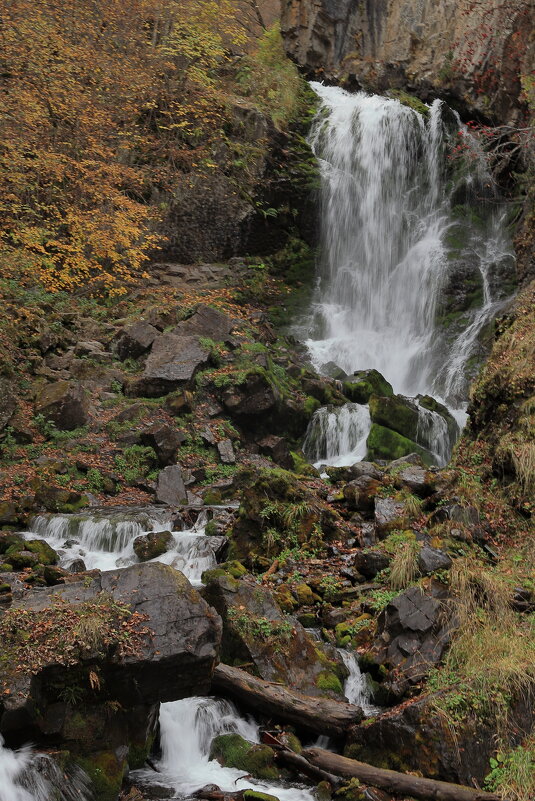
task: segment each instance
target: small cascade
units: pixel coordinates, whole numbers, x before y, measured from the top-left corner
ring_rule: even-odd
[[[176,532],[173,514],[169,510],[151,508],[143,510],[128,509],[106,510],[97,510],[85,515],[41,515],[32,520],[29,531],[25,533],[27,539],[38,537],[46,541],[60,555],[60,565],[68,569],[76,560],[83,560],[86,569],[112,570],[121,567],[125,567],[139,562],[132,545],[137,536],[150,532],[172,531],[172,543],[166,552],[153,560],[167,564],[183,572],[193,584],[200,585],[202,572],[215,566],[216,558],[209,538],[205,536],[205,528],[208,521],[206,512],[201,512],[195,524],[188,530]]]
[[[46,754],[32,752],[31,748],[27,747],[14,751],[4,747],[2,738],[0,735],[0,801],[71,801],[88,801],[92,798],[87,775],[79,768],[70,766],[67,777],[64,769],[57,764],[53,758]]]
[[[259,743],[259,728],[251,718],[243,719],[232,704],[224,699],[195,697],[162,704],[160,711],[160,738],[162,753],[158,775],[138,770],[134,775],[141,784],[145,782],[158,783],[173,789],[177,797],[190,797],[194,792],[207,784],[213,783],[228,792],[249,788],[275,795],[282,801],[312,801],[313,797],[310,791],[295,787],[272,786],[261,781],[251,780],[243,771],[222,767],[216,760],[210,760],[210,749],[213,739],[220,734],[237,733],[250,742]]]
[[[418,413],[418,421],[415,440],[420,445],[430,452],[434,457],[436,465],[440,467],[445,466],[449,459],[458,434],[458,426],[450,426],[445,418],[437,412],[421,406],[417,397],[415,403]]]
[[[344,686],[344,693],[349,703],[360,706],[366,716],[371,716],[378,713],[379,709],[371,703],[370,697],[370,693],[366,678],[361,672],[357,657],[355,653],[342,648],[337,649],[349,673]]]
[[[348,403],[339,407],[330,406],[322,407],[315,412],[308,427],[303,447],[306,457],[314,464],[324,464],[334,466],[352,464],[365,458],[366,452],[366,441],[371,425],[369,410],[367,406],[354,403]]]

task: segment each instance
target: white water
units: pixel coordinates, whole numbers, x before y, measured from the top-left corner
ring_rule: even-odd
[[[473,149],[473,174],[462,178],[479,203],[478,192],[487,193],[491,177],[486,174],[474,140],[458,120],[457,131],[451,131],[452,111],[447,124],[441,100],[430,106],[428,119],[394,99],[361,93],[351,94],[339,88],[312,83],[322,102],[309,138],[320,165],[322,180],[320,273],[311,313],[301,330],[316,370],[332,361],[350,375],[357,370],[375,368],[392,384],[396,393],[411,396],[426,393],[446,403],[460,424],[464,424],[468,385],[466,364],[477,351],[481,330],[495,315],[502,302],[492,296],[490,276],[497,264],[506,264],[512,257],[501,211],[491,204],[477,209],[485,218],[479,226],[463,219],[465,238],[461,253],[453,258],[447,243],[447,233],[457,221],[453,213],[454,189],[446,170],[445,148],[459,130],[466,145]],[[483,294],[480,304],[462,314],[461,327],[453,336],[436,324],[446,286],[456,269],[467,262],[479,276]],[[362,411],[347,409],[360,418],[353,424],[339,412],[335,421],[331,412],[318,411],[313,427],[323,429],[329,441],[322,449],[309,446],[309,458],[331,464],[349,464],[355,453],[362,459],[362,442],[354,446],[350,431],[361,423]],[[430,448],[441,465],[448,459],[451,446],[444,448],[444,442],[433,442]]]
[[[68,568],[75,560],[82,559],[87,569],[113,570],[119,567],[125,567],[139,562],[133,548],[135,538],[150,531],[161,532],[172,528],[172,515],[164,510],[152,509],[148,512],[131,512],[108,510],[90,515],[44,515],[34,518],[31,524],[31,531],[24,533],[28,539],[38,537],[44,540],[59,553],[61,566]],[[153,560],[165,563],[183,572],[194,585],[200,584],[202,572],[215,566],[216,560],[209,538],[205,537],[206,513],[201,513],[195,525],[186,531],[172,531],[172,544],[168,551]]]
[[[349,673],[344,686],[344,693],[349,703],[360,706],[366,716],[371,716],[381,711],[377,706],[373,705],[370,699],[370,692],[365,677],[361,672],[357,657],[355,653],[342,648],[337,651],[340,654]]]
[[[367,406],[351,403],[338,407],[329,406],[322,407],[315,412],[308,428],[307,433],[303,446],[303,450],[308,459],[317,466],[321,464],[336,466],[352,464],[365,458],[367,449],[366,442],[371,424],[369,410]]]
[[[0,735],[0,801],[70,801],[88,801],[91,797],[87,776],[79,769],[73,769],[67,778],[63,769],[46,754],[34,753],[31,748],[27,747],[14,751],[5,747]]]
[[[240,717],[232,703],[222,699],[194,697],[161,705],[160,716],[160,737],[162,753],[158,774],[139,771],[134,775],[142,781],[173,788],[178,797],[186,797],[207,784],[217,784],[224,792],[250,788],[275,795],[282,801],[312,801],[313,795],[308,789],[273,784],[244,777],[246,772],[231,768],[224,768],[216,761],[209,758],[211,743],[216,736],[226,733],[237,733],[250,742],[259,743],[258,727],[253,720]]]

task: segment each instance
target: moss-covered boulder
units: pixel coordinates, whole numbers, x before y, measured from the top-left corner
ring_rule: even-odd
[[[413,441],[390,429],[373,422],[367,441],[367,446],[368,450],[366,458],[370,460],[395,460],[411,453],[417,453],[425,464],[430,465],[435,462],[431,454]]]
[[[136,555],[141,562],[148,561],[158,557],[169,550],[173,542],[173,534],[169,531],[164,531],[160,532],[151,532],[140,536],[135,539],[133,543],[133,548]]]
[[[202,594],[210,605],[214,607],[223,619],[222,661],[235,666],[248,665],[252,671],[267,681],[276,681],[310,695],[325,695],[338,698],[341,693],[341,682],[348,672],[336,651],[312,639],[298,621],[282,612],[272,592],[266,587],[256,583],[249,578],[238,580],[225,575],[210,577]],[[338,678],[338,683],[333,680],[318,682],[318,677],[328,675]]]
[[[77,511],[88,504],[88,498],[83,494],[65,488],[39,482],[36,488],[35,495],[35,501],[38,506],[43,507],[48,511],[55,512],[72,513]]]
[[[356,371],[351,379],[343,382],[343,391],[345,396],[355,403],[366,404],[372,395],[383,396],[393,396],[393,387],[377,370],[373,369]]]
[[[406,438],[416,442],[418,435],[418,429],[419,417],[417,405],[411,399],[398,395],[393,395],[389,397],[382,397],[374,395],[369,398],[369,403],[370,415],[372,422],[392,430]]]
[[[223,767],[230,767],[242,770],[258,779],[271,780],[276,780],[280,778],[280,772],[275,762],[275,753],[270,746],[250,743],[238,734],[224,734],[216,737],[212,742],[210,754],[210,759],[216,759]]]

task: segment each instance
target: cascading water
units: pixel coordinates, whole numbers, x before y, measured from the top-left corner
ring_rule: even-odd
[[[348,403],[341,407],[322,407],[316,411],[307,433],[303,447],[304,452],[313,463],[320,463],[335,466],[351,463],[364,459],[366,452],[366,441],[370,426],[370,415],[367,406]]]
[[[232,703],[222,699],[196,697],[163,704],[160,711],[160,737],[162,757],[158,766],[159,772],[156,776],[145,771],[136,771],[135,776],[140,783],[148,782],[172,788],[178,797],[190,797],[193,792],[212,782],[227,792],[250,788],[275,795],[282,801],[313,801],[312,792],[302,788],[267,784],[261,781],[253,781],[242,771],[230,768],[224,768],[215,760],[210,760],[211,743],[216,736],[227,733],[237,733],[250,742],[259,743],[258,725],[251,719],[247,720],[240,717]]]
[[[159,532],[171,530],[172,543],[167,551],[153,560],[162,562],[182,571],[195,586],[200,583],[202,573],[216,565],[216,559],[210,538],[205,536],[205,528],[208,521],[206,513],[202,512],[192,528],[182,531],[173,531],[173,516],[168,510],[153,509],[138,511],[121,509],[96,511],[88,515],[43,515],[35,517],[25,535],[28,539],[38,537],[44,540],[60,555],[60,565],[67,568],[80,558],[88,569],[112,570],[139,562],[132,546],[135,538],[150,531]]]
[[[69,775],[47,754],[34,753],[28,746],[14,752],[4,746],[0,735],[0,801],[66,801],[88,801],[92,797],[87,776],[81,769],[74,767],[69,770]]]
[[[425,116],[393,99],[345,91],[315,83],[311,84],[322,102],[309,138],[320,165],[322,181],[321,206],[321,251],[320,270],[312,310],[299,332],[306,341],[314,366],[321,372],[323,366],[333,362],[350,375],[356,370],[377,369],[394,386],[394,392],[408,396],[427,394],[444,401],[462,423],[468,385],[467,364],[477,351],[480,332],[504,302],[494,277],[511,274],[512,254],[499,204],[487,202],[491,177],[485,172],[476,145],[453,112],[440,101],[435,101]],[[317,413],[313,426],[316,439],[325,439],[323,448],[311,447],[312,432],[307,438],[308,457],[315,461],[347,464],[354,448],[347,448],[348,416],[363,414],[353,403],[344,410]],[[449,141],[460,136],[474,160],[459,177],[444,155]],[[451,312],[445,300],[457,281],[475,288],[471,296],[453,300]],[[444,463],[440,445],[429,448]],[[472,218],[466,211],[468,200],[474,204]]]
[[[344,692],[345,696],[350,703],[361,707],[366,716],[370,716],[382,710],[372,704],[370,697],[370,693],[366,678],[361,672],[357,657],[355,653],[342,648],[338,650],[349,673],[344,686]]]

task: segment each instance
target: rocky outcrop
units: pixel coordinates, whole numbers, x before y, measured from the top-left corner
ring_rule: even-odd
[[[47,386],[38,397],[36,405],[37,412],[53,423],[58,429],[67,430],[72,430],[85,425],[88,420],[88,402],[83,387],[78,382],[58,381]]]
[[[533,6],[526,0],[466,2],[462,0],[374,0],[364,3],[341,0],[282,0],[282,30],[288,54],[310,73],[320,77],[349,82],[367,89],[380,92],[392,88],[408,88],[425,98],[440,95],[500,120],[515,120],[522,105],[519,74],[529,75],[534,46],[529,44],[529,33],[533,26]]]
[[[6,735],[19,729],[35,731],[35,736],[54,734],[61,739],[68,711],[67,695],[62,699],[62,690],[77,681],[78,700],[115,700],[129,707],[138,704],[151,704],[208,692],[212,671],[217,661],[221,630],[221,620],[178,571],[157,562],[94,575],[87,580],[78,576],[69,584],[25,592],[6,613],[14,622],[36,618],[32,656],[20,652],[20,642],[11,637],[3,643],[18,666],[16,673],[11,673],[9,665],[2,667],[1,679],[4,691],[0,705],[0,730]],[[40,642],[38,631],[39,621],[53,620],[55,614],[62,621],[66,614],[73,625],[53,646],[50,641]],[[98,678],[99,692],[92,694],[87,675],[92,670]],[[110,635],[105,637],[103,620],[110,620]]]
[[[263,680],[278,682],[312,696],[327,695],[334,698],[344,696],[340,677],[346,675],[346,670],[334,651],[328,654],[325,645],[312,641],[301,624],[294,619],[283,614],[271,592],[261,585],[219,574],[223,571],[214,571],[212,577],[205,575],[207,582],[203,597],[222,615],[224,623],[222,650],[223,661],[253,665],[254,670]]]

